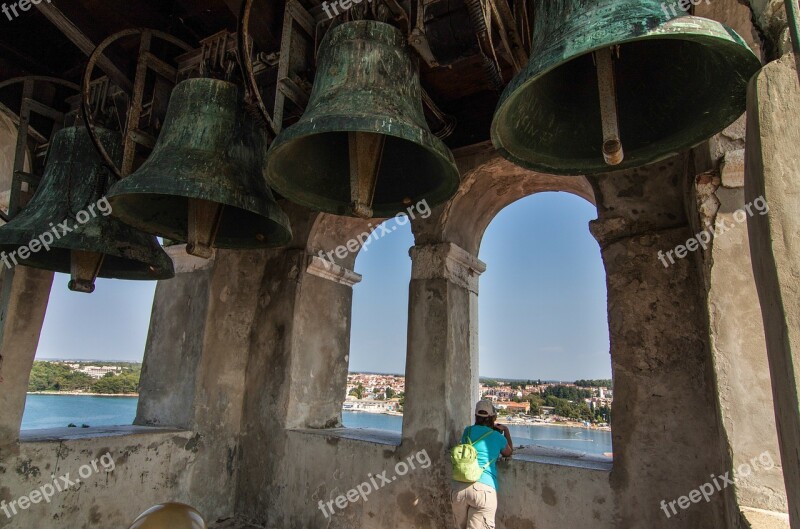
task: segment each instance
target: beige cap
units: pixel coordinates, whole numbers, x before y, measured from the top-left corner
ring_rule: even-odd
[[[497,412],[491,401],[483,399],[479,401],[476,406],[475,415],[485,417],[492,417],[497,415]]]

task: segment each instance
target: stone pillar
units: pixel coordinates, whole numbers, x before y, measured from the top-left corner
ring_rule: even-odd
[[[591,231],[599,242],[607,276],[609,330],[614,388],[614,403],[612,419],[614,463],[610,481],[614,495],[617,527],[646,527],[650,529],[682,527],[713,529],[725,528],[724,495],[716,493],[706,502],[677,505],[678,500],[727,470],[723,453],[714,392],[714,381],[707,339],[708,334],[700,272],[691,255],[673,252],[673,264],[665,255],[693,236],[685,218],[682,185],[685,160],[678,158],[662,164],[592,179],[598,199],[599,220],[592,222]]]
[[[756,215],[749,224],[752,258],[765,329],[782,462],[792,529],[800,529],[800,393],[797,388],[800,377],[800,237],[800,195],[797,190],[800,173],[800,127],[797,116],[800,105],[800,91],[793,55],[788,54],[766,66],[749,84],[748,107],[746,200],[753,201],[761,197],[769,206],[769,215]]]
[[[196,453],[192,471],[199,479],[192,480],[185,501],[202,501],[204,515],[209,519],[228,517],[233,513],[236,487],[236,456],[238,451],[244,398],[244,385],[249,357],[251,331],[259,301],[257,294],[265,269],[265,251],[217,251],[213,261],[202,261],[186,256],[182,245],[169,249],[176,263],[177,277],[159,284],[154,303],[154,309],[144,362],[137,424],[181,427],[193,431],[195,436],[185,448]],[[207,490],[216,490],[215,494],[208,496]]]
[[[426,448],[432,454],[442,453],[459,438],[464,428],[473,422],[473,409],[478,397],[479,372],[478,356],[478,281],[487,265],[451,242],[413,247],[410,252],[412,259],[412,277],[410,285],[408,342],[406,372],[406,397],[404,411],[403,442],[418,448]]]
[[[306,428],[321,429],[341,426],[341,411],[345,396],[349,362],[352,286],[361,280],[361,276],[341,266],[309,254],[303,249],[286,249],[269,252],[263,284],[257,292],[258,310],[252,334],[252,342],[245,384],[245,402],[240,458],[241,464],[236,513],[269,526],[284,526],[283,517],[299,499],[286,490],[286,476],[296,471],[300,463],[294,458],[297,448],[288,445],[288,430]],[[305,515],[315,516],[310,506]]]
[[[761,309],[754,279],[747,225],[751,217],[766,214],[765,210],[744,201],[744,154],[746,121],[743,117],[697,152],[695,171],[702,171],[694,180],[692,205],[693,231],[699,233],[705,231],[705,249],[697,251],[704,276],[710,341],[725,448],[730,458],[729,467],[736,478],[736,488],[731,490],[727,509],[729,524],[735,527],[743,512],[748,519],[758,515],[756,509],[784,514],[787,510],[777,433],[775,427],[772,393]]]
[[[189,429],[194,427],[194,401],[196,386],[197,369],[201,362],[209,302],[209,287],[214,261],[195,258],[185,253],[185,244],[164,248],[174,261],[176,278],[158,282],[154,298],[148,337],[145,348],[139,391],[140,395],[135,425],[171,426]]]
[[[49,299],[54,273],[20,266],[12,270],[3,269],[0,299],[0,411],[0,447],[18,442],[31,368],[33,364]],[[5,456],[0,450],[0,456]]]

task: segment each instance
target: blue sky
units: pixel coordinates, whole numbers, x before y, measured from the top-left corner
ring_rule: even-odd
[[[588,231],[588,222],[596,217],[595,208],[583,199],[564,193],[545,193],[525,198],[504,209],[490,225],[484,237],[480,257],[488,266],[480,281],[479,314],[481,376],[570,380],[581,378],[610,378],[605,276],[598,246]],[[90,296],[69,292],[66,287],[68,277],[57,273],[38,351],[37,358],[77,358],[142,361],[155,283],[98,280],[96,292]],[[396,373],[405,371],[408,286],[412,267],[408,251],[414,242],[407,224],[369,245],[357,258],[356,269],[365,279],[354,287],[353,323],[350,362],[351,370]]]

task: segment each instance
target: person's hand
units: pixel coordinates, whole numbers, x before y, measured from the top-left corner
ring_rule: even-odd
[[[507,426],[503,424],[495,424],[494,427],[495,430],[501,433],[504,433],[508,431],[509,430]]]

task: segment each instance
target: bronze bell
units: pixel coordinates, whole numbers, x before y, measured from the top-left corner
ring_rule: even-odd
[[[108,195],[116,216],[128,224],[144,231],[176,241],[187,242],[187,252],[206,259],[212,256],[212,248],[250,249],[286,245],[292,237],[288,218],[276,203],[263,175],[263,159],[266,148],[266,132],[255,117],[246,111],[239,88],[232,83],[208,78],[184,80],[173,91],[164,125],[151,156],[138,170],[115,185]]]
[[[4,265],[9,266],[17,264],[71,274],[70,290],[88,293],[94,292],[94,282],[97,277],[133,280],[155,280],[172,278],[174,274],[173,262],[160,246],[154,237],[138,232],[113,218],[109,204],[104,197],[113,177],[105,167],[94,147],[84,127],[70,127],[58,131],[53,137],[41,183],[30,203],[6,225],[0,228],[0,248]],[[113,158],[120,160],[120,134],[102,128],[96,128],[97,135]]]
[[[388,24],[372,21],[346,22],[330,30],[321,44],[316,77],[308,106],[300,121],[282,132],[271,145],[267,162],[267,178],[273,189],[294,202],[324,212],[368,218],[391,216],[422,200],[432,207],[449,200],[457,190],[460,179],[452,154],[442,141],[432,134],[425,120],[418,69],[409,52],[402,32]]]
[[[635,167],[665,159],[698,144],[733,123],[745,110],[747,81],[760,69],[760,61],[734,31],[714,21],[692,16],[677,17],[669,7],[672,0],[662,4],[661,0],[547,0],[534,3],[533,55],[527,67],[507,87],[500,100],[491,129],[493,143],[503,156],[522,167],[553,174],[588,174]]]

